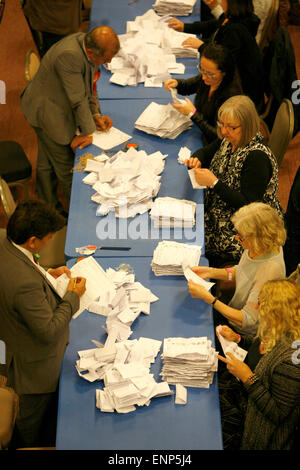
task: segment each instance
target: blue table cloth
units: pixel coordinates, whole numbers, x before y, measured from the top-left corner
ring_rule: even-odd
[[[215,450],[222,449],[222,439],[217,381],[216,373],[212,385],[207,389],[188,387],[188,400],[186,405],[174,405],[174,395],[152,399],[149,406],[137,407],[136,411],[126,414],[104,413],[95,407],[95,390],[103,387],[103,382],[90,383],[78,376],[75,366],[78,355],[76,351],[95,347],[91,340],[97,340],[104,343],[107,336],[102,327],[105,323],[105,318],[85,311],[70,323],[70,343],[67,349],[63,363],[59,391],[59,404],[56,449],[115,449],[124,450],[128,449],[143,450],[198,449]],[[214,342],[213,324],[211,307],[201,300],[191,298],[184,276],[168,276],[156,277],[153,273],[150,265],[152,258],[126,257],[119,260],[112,258],[96,258],[103,269],[116,268],[121,262],[130,264],[134,270],[136,279],[158,296],[159,300],[151,305],[150,315],[141,314],[131,327],[133,333],[129,340],[144,337],[163,341],[166,337],[183,337],[206,336]],[[150,370],[157,382],[161,380],[159,375],[162,365],[161,350]],[[200,264],[207,265],[207,260],[201,257]],[[68,262],[69,268],[73,265],[74,259]],[[172,391],[176,388],[171,385]]]

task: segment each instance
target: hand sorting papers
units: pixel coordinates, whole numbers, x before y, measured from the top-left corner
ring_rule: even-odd
[[[96,390],[96,407],[103,412],[110,412],[127,413],[135,410],[137,406],[149,406],[151,399],[157,397],[173,394],[166,382],[161,382],[157,383],[150,372],[151,363],[155,362],[155,359],[161,347],[161,341],[142,337],[138,340],[129,340],[99,348],[90,349],[78,352],[80,358],[76,363],[76,368],[80,376],[92,382],[96,380],[103,380],[105,387],[101,390]]]
[[[158,243],[158,244],[154,251],[151,265],[153,271],[156,276],[171,275],[183,275],[183,269],[182,264],[184,263],[189,266],[197,266],[199,262],[201,254],[201,247],[197,245],[192,245],[171,241],[164,241]]]
[[[237,343],[228,340],[224,338],[220,332],[222,328],[220,324],[217,328],[219,335],[218,337],[224,353],[227,358],[231,358],[228,356],[228,352],[233,354],[235,357],[241,361],[244,361],[245,358],[248,353],[247,351],[239,347]]]
[[[153,102],[151,102],[138,118],[135,123],[135,128],[146,133],[156,135],[162,138],[174,139],[184,131],[191,127],[193,123],[190,119],[173,108],[171,104],[164,105]]]
[[[120,151],[110,158],[103,162],[90,162],[88,159],[88,165],[85,170],[92,172],[83,178],[83,182],[92,186],[95,192],[90,199],[99,205],[95,215],[103,216],[107,215],[110,211],[115,211],[115,217],[126,218],[147,212],[152,207],[153,199],[157,194],[159,190],[161,177],[159,175],[163,172],[165,164],[164,160],[167,155],[162,155],[159,151],[149,155],[144,151],[131,148],[126,152]]]
[[[127,21],[126,28],[126,34],[118,35],[121,46],[120,50],[106,67],[113,73],[109,82],[122,86],[137,86],[138,83],[144,83],[144,86],[157,87],[162,87],[163,82],[170,77],[170,73],[184,74],[185,70],[184,64],[180,63],[176,64],[176,57],[198,57],[199,53],[196,49],[183,47],[182,42],[189,37],[196,37],[196,35],[183,33],[172,30],[168,27],[164,18],[161,18],[151,9],[141,16],[137,16],[134,21]]]
[[[207,290],[210,290],[214,283],[210,282],[207,281],[203,279],[191,270],[190,267],[186,261],[183,261],[182,266],[183,272],[188,282],[190,280],[202,286]]]
[[[193,188],[196,189],[205,189],[206,187],[207,186],[202,186],[197,182],[195,174],[195,170],[193,169],[189,169],[188,172],[192,185]]]
[[[153,6],[154,10],[160,15],[185,16],[187,16],[192,13],[196,0],[156,0]]]
[[[195,217],[196,203],[191,201],[178,199],[167,197],[162,197],[160,198],[156,198],[153,204],[150,212],[150,216],[154,223],[154,227],[171,227],[190,228],[195,225]]]
[[[164,343],[162,356],[163,362],[163,366],[161,374],[163,380],[171,384],[203,388],[209,388],[213,380],[214,372],[217,372],[218,362],[218,353],[211,346],[212,342],[205,337],[182,338],[176,337],[174,338],[168,338],[164,339]]]

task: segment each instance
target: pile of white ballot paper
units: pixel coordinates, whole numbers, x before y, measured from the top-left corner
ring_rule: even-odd
[[[116,217],[123,218],[134,217],[135,215],[144,213],[151,209],[153,203],[153,199],[158,193],[160,186],[161,174],[164,170],[166,154],[165,156],[158,151],[149,155],[143,150],[139,151],[131,147],[127,152],[120,151],[110,158],[104,155],[87,160],[85,171],[90,173],[83,178],[83,182],[92,186],[95,192],[91,197],[91,200],[98,204],[96,212],[96,216],[106,216],[110,211],[114,212]]]
[[[196,203],[192,201],[178,199],[169,197],[160,197],[155,199],[150,212],[150,216],[154,223],[154,227],[171,227],[190,228],[195,225],[195,219]]]
[[[164,138],[174,139],[184,131],[190,128],[193,124],[190,118],[180,113],[169,103],[165,105],[151,102],[139,116],[135,123],[135,128],[146,133],[155,135]]]
[[[175,337],[164,339],[163,351],[162,355],[163,363],[163,367],[161,373],[162,379],[170,384],[179,384],[186,386],[204,388],[209,388],[213,380],[214,374],[217,370],[218,366],[218,352],[211,346],[212,342],[205,337],[196,337],[186,338]]]
[[[185,70],[184,64],[180,63],[176,63],[176,57],[191,57],[195,58],[200,57],[197,49],[182,46],[183,41],[190,37],[195,37],[197,35],[178,32],[168,27],[167,23],[168,18],[160,17],[151,9],[141,16],[137,16],[134,21],[127,21],[126,26],[126,33],[118,36],[121,46],[120,50],[112,60],[110,64],[107,64],[107,68],[112,74],[110,82],[123,86],[137,86],[138,83],[143,83],[147,87],[162,87],[162,83],[173,74],[184,74]]]
[[[186,266],[197,266],[199,262],[201,254],[201,246],[181,243],[173,241],[164,240],[159,242],[154,251],[151,265],[153,271],[156,276],[173,275],[184,275],[183,264]]]
[[[196,0],[157,0],[153,5],[154,10],[160,15],[168,15],[166,14],[177,16],[186,16],[192,13]]]

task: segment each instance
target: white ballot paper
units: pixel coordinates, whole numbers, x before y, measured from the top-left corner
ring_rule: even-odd
[[[179,152],[178,155],[178,162],[183,165],[186,160],[190,159],[191,155],[191,150],[186,147],[181,147]]]
[[[123,143],[133,137],[121,131],[114,127],[111,127],[107,132],[95,131],[93,134],[93,144],[99,147],[104,150],[108,150],[117,146]]]
[[[187,388],[180,384],[176,384],[176,391],[175,400],[175,404],[180,404],[185,405],[187,402]]]
[[[194,168],[188,170],[188,172],[192,185],[193,188],[196,189],[203,189],[207,188],[207,186],[203,186],[199,185],[196,179],[195,174]]]
[[[209,282],[205,280],[200,277],[190,269],[190,265],[185,261],[183,261],[182,266],[182,268],[184,275],[188,281],[191,280],[196,283],[202,286],[207,290],[210,290],[211,288],[215,283]]]
[[[179,99],[178,96],[178,92],[176,88],[171,88],[171,95],[174,103],[179,104],[186,104],[186,103],[185,99]]]
[[[219,331],[219,335],[218,337],[224,353],[227,358],[229,358],[228,353],[228,352],[232,353],[235,357],[241,361],[244,361],[245,357],[246,357],[248,352],[245,350],[239,347],[237,343],[228,340],[223,337],[220,333],[220,331],[222,327],[220,324],[217,328],[218,333]]]

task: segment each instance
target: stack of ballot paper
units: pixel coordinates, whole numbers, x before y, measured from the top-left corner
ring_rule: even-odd
[[[224,353],[226,357],[230,358],[227,353],[232,353],[235,357],[241,361],[245,361],[244,360],[248,352],[240,347],[239,347],[237,343],[230,341],[226,339],[220,334],[220,330],[222,327],[220,324],[217,328],[219,335],[218,337]]]
[[[192,121],[187,116],[183,115],[173,108],[171,104],[164,105],[153,102],[151,102],[137,119],[134,127],[146,133],[156,135],[162,138],[174,139],[184,131],[188,129],[192,126]]]
[[[160,15],[165,15],[182,16],[186,16],[192,13],[196,0],[157,0],[153,5],[154,10]]]
[[[150,212],[150,216],[154,223],[154,227],[179,227],[184,228],[193,227],[195,224],[195,217],[196,203],[191,201],[167,197],[156,198],[153,204]]]
[[[183,275],[183,262],[187,266],[197,266],[199,262],[201,254],[201,247],[197,245],[192,245],[171,241],[164,241],[158,243],[158,244],[154,251],[151,265],[153,271],[156,276],[171,275]]]
[[[88,160],[85,170],[90,172],[87,176],[83,178],[83,182],[92,186],[95,192],[91,197],[92,201],[98,204],[96,215],[100,216],[104,216],[111,212],[115,212],[115,216],[121,218],[126,218],[147,212],[152,207],[153,199],[158,193],[160,186],[161,173],[163,172],[165,164],[164,160],[167,156],[158,151],[149,155],[144,151],[131,148],[126,152],[120,151],[110,158],[104,161]]]
[[[199,53],[196,49],[183,47],[182,42],[188,37],[197,37],[192,34],[181,33],[170,29],[165,18],[160,17],[151,9],[141,16],[137,16],[134,21],[127,21],[126,28],[126,33],[118,36],[120,41],[121,46],[120,50],[106,67],[112,74],[109,82],[123,86],[136,86],[140,83],[144,83],[145,87],[162,87],[163,82],[170,77],[170,74],[184,74],[185,70],[184,64],[180,63],[176,63],[176,57],[198,57]]]
[[[214,374],[217,370],[218,364],[218,353],[211,345],[212,342],[205,337],[198,337],[186,338],[175,337],[164,339],[163,351],[162,355],[163,363],[163,367],[161,373],[162,379],[170,384],[179,384],[186,386],[205,388],[209,388],[213,380]]]
[[[78,353],[80,359],[76,361],[76,370],[81,377],[91,382],[103,380],[105,388],[96,390],[96,407],[103,412],[110,412],[127,413],[135,410],[137,406],[149,405],[152,398],[173,394],[166,382],[156,382],[149,370],[151,365],[154,361],[161,347],[161,341],[142,337],[137,340],[128,340],[107,346],[80,351]]]

